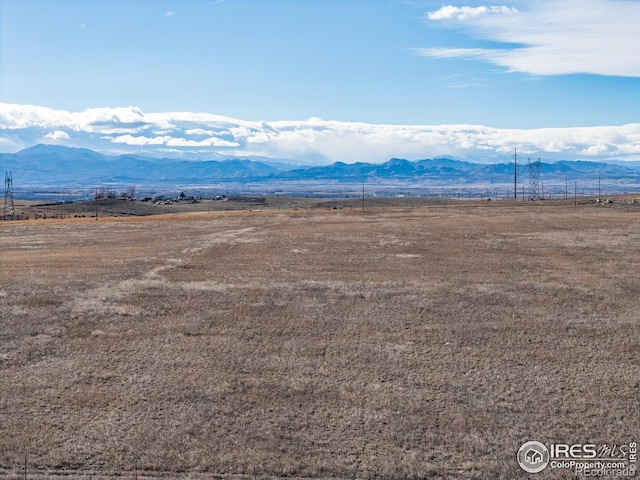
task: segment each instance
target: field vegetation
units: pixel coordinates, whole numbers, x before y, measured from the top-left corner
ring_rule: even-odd
[[[136,476],[140,478],[521,478],[526,475],[515,462],[518,448],[526,441],[621,444],[638,439],[640,430],[640,222],[637,210],[596,206],[505,204],[319,209],[179,213],[149,217],[0,222],[0,478],[22,478],[25,466],[30,478]],[[535,478],[559,478],[568,472],[546,471]]]

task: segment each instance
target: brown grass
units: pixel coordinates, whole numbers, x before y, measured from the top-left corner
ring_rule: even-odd
[[[635,211],[594,207],[532,206],[453,206],[437,208],[308,211],[200,213],[135,219],[0,222],[0,476],[18,479],[26,457],[28,470],[43,477],[132,475],[137,467],[140,477],[239,478],[257,477],[344,478],[522,478],[514,456],[524,441],[625,443],[640,431],[639,222]]]

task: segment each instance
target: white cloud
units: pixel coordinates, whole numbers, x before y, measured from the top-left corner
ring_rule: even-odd
[[[210,130],[206,130],[201,128],[195,128],[193,129],[189,129],[185,130],[185,134],[190,135],[197,136],[210,135],[214,135],[217,133],[215,132]]]
[[[166,17],[170,17],[175,15],[177,13],[174,11],[168,11],[164,13],[165,18]]]
[[[469,6],[457,7],[450,5],[443,7],[436,11],[427,13],[427,15],[430,20],[445,20],[453,18],[457,18],[459,20],[464,20],[489,14],[503,14],[518,13],[517,9],[513,7],[501,6],[491,6],[467,7]]]
[[[133,136],[129,134],[125,135],[121,135],[116,137],[101,137],[114,143],[138,146],[157,145],[166,145],[169,140],[171,140],[171,137],[167,136],[148,137],[144,136]]]
[[[34,106],[0,103],[0,149],[14,151],[34,144],[70,140],[75,145],[102,151],[135,153],[143,150],[161,155],[168,150],[185,152],[210,153],[214,155],[256,155],[321,164],[335,161],[356,162],[383,162],[394,156],[415,159],[446,155],[473,159],[510,156],[515,148],[524,155],[543,156],[566,159],[603,159],[640,160],[640,123],[617,126],[533,129],[500,129],[476,125],[388,125],[332,121],[314,118],[304,121],[251,122],[205,113],[174,112],[146,113],[136,107],[89,109],[79,113]]]
[[[521,72],[536,75],[558,75],[578,73],[633,77],[640,77],[640,30],[637,26],[640,15],[640,2],[624,0],[541,0],[526,3],[526,9],[518,10],[508,7],[462,7],[446,6],[427,14],[429,20],[460,23],[474,37],[485,40],[521,45],[521,47],[492,49],[420,48],[413,49],[414,54],[440,58],[477,58],[501,66],[512,72]]]
[[[69,135],[66,132],[58,130],[49,133],[44,136],[44,138],[57,142],[70,139]]]
[[[65,127],[72,130],[109,134],[113,134],[121,132],[129,132],[136,129],[142,129],[149,126],[151,121],[155,123],[154,127],[168,127],[157,118],[149,121],[138,107],[110,108],[95,108],[73,113],[63,110],[58,110],[37,106],[0,103],[0,129],[14,129],[40,127],[47,128]]]
[[[174,147],[237,147],[241,145],[236,142],[230,142],[219,138],[213,137],[198,141],[168,136],[147,137],[145,136],[133,136],[128,134],[115,137],[102,137],[115,143],[118,143],[137,146],[158,145],[164,145]]]

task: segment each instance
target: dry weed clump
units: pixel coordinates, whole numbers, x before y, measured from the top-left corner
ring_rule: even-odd
[[[400,210],[205,214],[102,222],[62,221],[51,224],[24,222],[0,227],[0,477],[17,478],[26,458],[28,470],[44,477],[138,475],[142,477],[227,478],[511,478],[523,476],[514,456],[524,441],[625,443],[640,431],[639,326],[640,255],[636,251],[640,226],[634,212],[600,208],[467,206]]]

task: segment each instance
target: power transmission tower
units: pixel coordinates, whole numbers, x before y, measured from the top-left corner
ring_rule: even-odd
[[[532,163],[529,158],[528,166],[529,178],[529,200],[541,200],[540,187],[539,189],[540,167],[540,159]]]
[[[5,220],[10,219],[14,219],[15,215],[15,210],[13,188],[13,181],[11,172],[5,172],[5,191],[4,196],[3,217]]]

